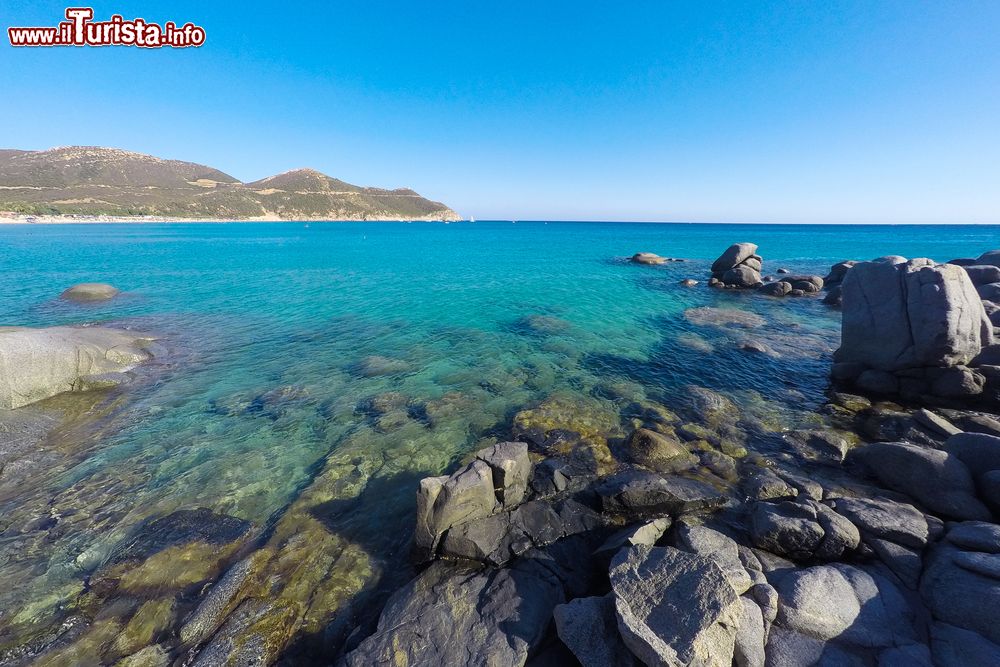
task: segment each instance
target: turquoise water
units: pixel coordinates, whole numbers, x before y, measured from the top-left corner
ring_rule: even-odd
[[[637,398],[685,413],[689,383],[720,390],[750,412],[779,409],[788,428],[809,424],[823,401],[830,353],[837,346],[839,315],[815,298],[772,300],[758,295],[679,286],[681,278],[706,279],[709,264],[733,241],[755,241],[770,273],[780,267],[824,275],[833,262],[894,254],[949,260],[1000,246],[1000,228],[979,226],[889,227],[483,222],[472,224],[319,223],[0,226],[0,325],[38,326],[107,321],[158,335],[167,354],[113,409],[105,422],[47,443],[45,461],[16,483],[0,481],[0,647],[62,621],[72,610],[86,580],[140,521],[182,509],[202,507],[248,520],[262,540],[323,471],[328,485],[342,464],[370,492],[344,491],[355,505],[322,518],[326,529],[362,545],[371,566],[364,581],[405,577],[415,479],[444,470],[484,443],[508,436],[514,414],[555,396],[626,426],[625,406]],[[752,330],[693,325],[684,310],[702,306],[736,307],[760,314],[767,323]],[[83,281],[112,282],[126,293],[105,305],[82,307],[59,302],[61,289]],[[689,260],[656,267],[631,265],[624,259],[638,250]],[[752,337],[769,342],[778,355],[749,355],[738,346]]]

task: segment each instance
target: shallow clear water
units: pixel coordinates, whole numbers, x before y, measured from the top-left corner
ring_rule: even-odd
[[[769,273],[780,267],[823,275],[834,261],[898,254],[947,260],[1000,246],[997,227],[828,227],[806,226],[482,222],[473,224],[310,223],[0,226],[0,325],[42,326],[99,321],[121,323],[159,336],[169,354],[149,380],[126,393],[113,418],[49,442],[44,462],[18,483],[0,486],[0,641],[17,643],[19,634],[58,621],[115,544],[143,519],[198,506],[249,520],[262,535],[323,469],[331,476],[342,461],[367,487],[349,510],[324,517],[325,528],[362,546],[374,566],[363,577],[405,576],[405,548],[412,522],[414,481],[445,469],[490,438],[505,438],[514,413],[556,395],[615,418],[634,395],[684,411],[688,383],[721,390],[752,412],[773,397],[789,427],[804,424],[824,398],[830,353],[837,345],[839,314],[813,298],[773,300],[758,295],[679,286],[682,278],[705,280],[710,262],[734,241],[755,241]],[[684,310],[700,306],[737,307],[762,314],[768,324],[753,330],[698,326],[685,319]],[[126,293],[107,304],[82,308],[58,301],[61,289],[83,281],[112,282]],[[637,250],[690,260],[650,268],[623,261]],[[738,346],[750,336],[769,341],[781,356],[749,355]],[[371,398],[398,391],[392,409],[373,408]]]

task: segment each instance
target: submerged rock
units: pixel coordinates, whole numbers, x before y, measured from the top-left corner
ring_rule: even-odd
[[[153,357],[148,348],[153,338],[123,330],[101,327],[55,327],[40,329],[13,327],[0,327],[0,409],[18,408],[66,392],[113,386],[128,381],[127,372]]]
[[[698,307],[689,309],[684,312],[685,318],[693,324],[700,326],[732,327],[741,328],[757,328],[766,324],[766,319],[754,313],[733,308]]]
[[[632,433],[627,442],[627,453],[630,461],[660,472],[674,472],[691,467],[697,463],[697,457],[693,456],[688,450],[677,438],[643,428],[639,428]]]
[[[80,283],[67,289],[60,295],[62,299],[70,301],[81,302],[93,302],[110,300],[119,294],[120,290],[109,284],[103,283]]]

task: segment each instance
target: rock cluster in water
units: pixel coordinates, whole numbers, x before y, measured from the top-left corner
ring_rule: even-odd
[[[752,243],[734,243],[711,266],[712,277],[709,284],[737,288],[755,288],[762,285],[761,273],[762,267],[762,258],[756,254],[757,245]]]

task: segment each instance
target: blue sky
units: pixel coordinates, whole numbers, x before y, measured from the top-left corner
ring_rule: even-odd
[[[476,218],[814,222],[1000,222],[1000,2],[563,2],[477,1],[393,2],[96,2],[98,20],[116,13],[161,23],[194,21],[208,31],[205,47],[187,50],[115,48],[12,49],[4,37],[0,52],[0,146],[33,149],[72,144],[108,145],[209,164],[246,181],[305,165],[351,182],[389,187],[408,186]],[[56,25],[67,5],[46,1],[0,0],[0,26]]]

